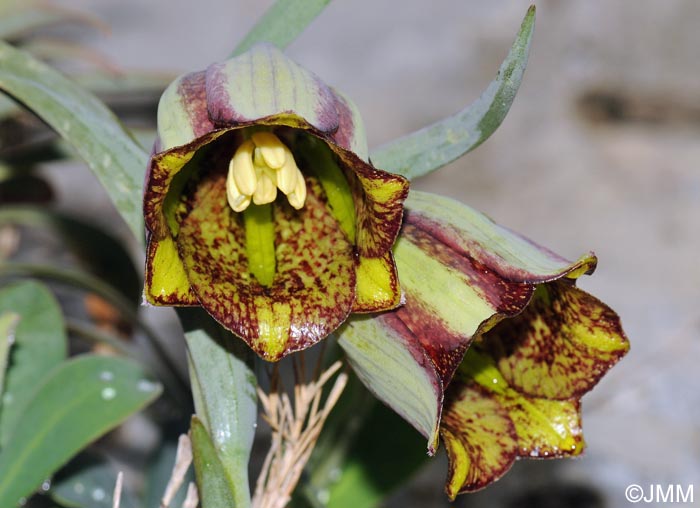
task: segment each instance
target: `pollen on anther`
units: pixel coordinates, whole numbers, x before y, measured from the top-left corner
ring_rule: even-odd
[[[252,202],[258,205],[270,203],[275,200],[278,189],[287,196],[290,204],[296,209],[303,208],[306,196],[306,184],[290,150],[273,132],[260,131],[253,134],[238,147],[229,164],[226,182],[227,198],[230,207],[237,212],[245,210]]]

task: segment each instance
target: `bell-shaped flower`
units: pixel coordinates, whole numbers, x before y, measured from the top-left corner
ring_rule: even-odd
[[[584,449],[578,401],[627,352],[629,345],[616,314],[603,303],[574,286],[577,278],[594,270],[598,260],[588,253],[573,263],[499,225],[470,208],[449,198],[413,191],[406,202],[405,220],[394,250],[406,304],[373,318],[354,318],[341,328],[339,341],[355,371],[366,387],[428,439],[428,453],[433,455],[442,436],[451,463],[446,490],[451,499],[461,492],[476,490],[501,477],[518,457],[554,458],[579,454]]]
[[[153,305],[202,306],[221,324],[245,340],[261,357],[272,361],[317,343],[342,324],[352,312],[372,312],[395,308],[400,303],[401,293],[391,249],[400,227],[409,182],[402,177],[379,170],[370,165],[362,121],[351,101],[269,45],[258,45],[247,53],[201,71],[181,76],[166,89],[158,107],[158,137],[145,179],[144,210],[148,241],[144,298]]]

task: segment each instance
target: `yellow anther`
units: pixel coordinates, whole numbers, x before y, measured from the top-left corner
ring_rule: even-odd
[[[267,166],[273,169],[279,169],[284,165],[286,158],[286,151],[289,151],[276,135],[270,132],[255,132],[251,137],[256,146],[260,149],[261,154],[264,159]]]
[[[297,169],[297,174],[296,183],[294,191],[288,194],[288,200],[291,206],[298,210],[302,208],[305,202],[307,191],[305,181],[303,175]]]
[[[251,197],[241,193],[237,186],[233,177],[233,172],[230,171],[227,177],[226,191],[227,195],[227,199],[230,206],[235,212],[240,212],[246,209],[249,205],[251,201]]]
[[[287,154],[285,163],[277,172],[276,183],[278,187],[285,195],[289,195],[295,189],[297,181],[297,175],[299,171],[292,154],[287,147],[284,147]]]
[[[270,174],[273,171],[266,167],[256,166],[256,171],[258,178],[258,186],[253,195],[253,202],[258,205],[270,203],[275,200],[277,193],[277,189],[273,177],[275,176]]]
[[[236,185],[241,193],[249,196],[253,194],[257,186],[257,179],[252,157],[255,146],[252,140],[245,140],[236,151],[229,164],[229,176],[232,175]]]
[[[237,212],[245,210],[252,202],[259,205],[270,203],[275,200],[278,188],[287,195],[290,203],[296,209],[303,207],[306,196],[306,185],[303,177],[297,166],[292,153],[274,133],[261,131],[253,134],[239,146],[230,162],[226,181],[227,199],[232,209]]]

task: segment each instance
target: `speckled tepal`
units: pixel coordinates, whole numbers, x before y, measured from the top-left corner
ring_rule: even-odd
[[[201,306],[225,327],[247,342],[262,358],[273,361],[317,343],[342,324],[352,312],[375,312],[397,307],[402,297],[391,250],[400,228],[409,183],[402,177],[376,169],[370,164],[363,125],[354,105],[346,97],[269,45],[258,45],[247,53],[176,79],[165,91],[158,107],[158,138],[148,167],[144,195],[144,211],[148,240],[144,297],[150,305]],[[297,197],[283,177],[277,153],[294,168],[287,173],[296,178]],[[242,163],[237,161],[247,149],[251,155]]]

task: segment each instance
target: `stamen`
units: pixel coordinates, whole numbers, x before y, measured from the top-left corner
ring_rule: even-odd
[[[255,146],[252,140],[245,140],[235,153],[229,164],[229,175],[233,175],[234,180],[241,193],[249,196],[253,194],[257,186],[256,172],[253,165],[253,161],[252,157]]]
[[[286,158],[285,148],[288,153],[285,145],[281,142],[277,136],[269,132],[256,132],[251,137],[257,148],[259,148],[267,166],[273,169],[279,169],[284,165]]]
[[[307,191],[305,182],[303,176],[299,170],[297,170],[297,182],[295,188],[293,192],[287,195],[290,205],[296,209],[300,209],[303,207],[306,197]]]
[[[258,205],[270,203],[275,200],[277,193],[277,189],[273,179],[274,175],[269,174],[272,170],[266,167],[255,166],[258,178],[258,186],[253,195],[253,202]]]
[[[226,183],[228,203],[236,213],[245,210],[252,202],[258,205],[270,203],[275,200],[278,188],[287,196],[290,203],[296,209],[303,208],[306,196],[306,184],[289,148],[273,133],[260,131],[253,134],[239,146],[230,162]]]
[[[240,212],[246,209],[249,205],[251,201],[251,198],[241,193],[237,186],[233,177],[233,173],[231,170],[227,177],[227,183],[226,187],[227,199],[230,206],[235,212]]]
[[[287,195],[294,191],[297,181],[297,174],[299,171],[294,159],[291,153],[287,147],[284,147],[286,152],[288,152],[285,163],[277,172],[277,178],[276,182],[279,189],[286,195]]]

